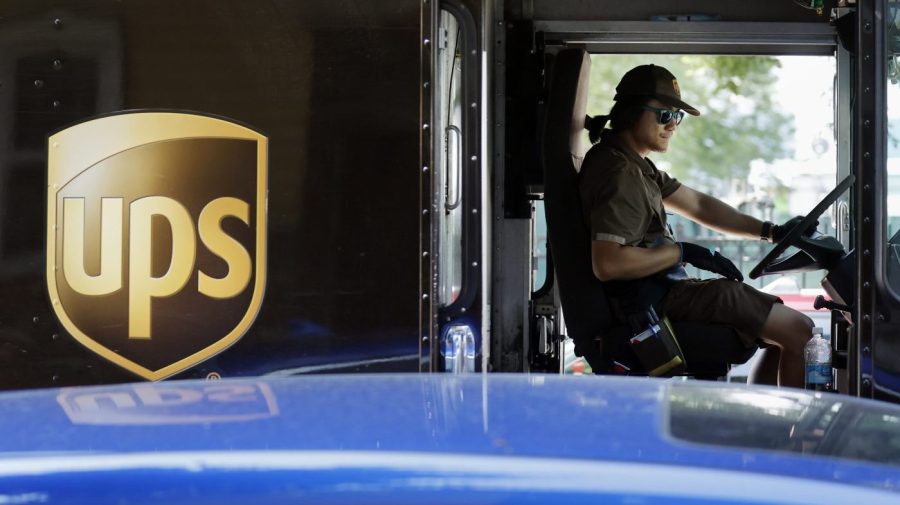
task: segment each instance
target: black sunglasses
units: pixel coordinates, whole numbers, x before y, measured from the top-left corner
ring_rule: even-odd
[[[685,113],[681,110],[675,111],[665,108],[658,108],[646,105],[642,106],[642,109],[649,111],[657,113],[657,120],[659,124],[666,125],[674,119],[676,125],[680,124],[684,117]]]

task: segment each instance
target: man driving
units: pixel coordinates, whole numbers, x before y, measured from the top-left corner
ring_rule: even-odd
[[[682,101],[677,79],[665,68],[654,65],[641,65],[627,72],[617,86],[613,106],[608,115],[590,118],[591,141],[599,141],[586,154],[579,177],[579,186],[584,216],[591,232],[591,257],[594,274],[603,282],[615,312],[621,317],[650,305],[673,321],[691,321],[723,324],[732,327],[746,347],[764,347],[765,351],[750,378],[751,382],[799,387],[804,385],[803,347],[811,337],[812,321],[804,315],[782,304],[780,299],[743,283],[740,271],[727,258],[700,245],[675,240],[667,225],[665,211],[670,210],[716,231],[747,238],[779,242],[802,218],[795,218],[780,226],[742,213],[718,199],[693,189],[657,169],[647,156],[654,152],[666,152],[685,113],[699,117],[700,111]],[[685,263],[724,277],[702,280],[688,278],[683,267]]]

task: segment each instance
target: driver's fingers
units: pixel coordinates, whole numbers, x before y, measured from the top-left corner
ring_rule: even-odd
[[[819,223],[818,219],[808,227],[803,233],[807,237],[812,235],[817,230]]]
[[[718,268],[718,273],[730,279],[738,281],[743,281],[743,276],[739,269],[728,259],[721,255],[720,253],[716,252],[715,257]]]

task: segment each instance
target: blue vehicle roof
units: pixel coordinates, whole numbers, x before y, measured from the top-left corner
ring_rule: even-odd
[[[305,498],[317,503],[495,503],[499,501],[555,503],[601,498],[612,504],[640,498],[688,500],[692,503],[815,503],[865,499],[873,503],[900,502],[900,451],[892,448],[900,436],[900,409],[891,405],[827,394],[711,383],[629,378],[526,375],[406,375],[307,376],[294,378],[148,383],[12,392],[0,396],[0,495],[22,502],[99,502],[129,500],[148,502],[282,503],[286,499]]]

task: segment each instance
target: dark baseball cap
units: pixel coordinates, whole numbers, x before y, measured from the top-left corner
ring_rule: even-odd
[[[627,72],[616,87],[615,101],[634,96],[650,96],[671,107],[676,107],[694,116],[699,116],[700,112],[695,108],[682,101],[679,86],[676,77],[664,67],[650,64],[635,67]]]

